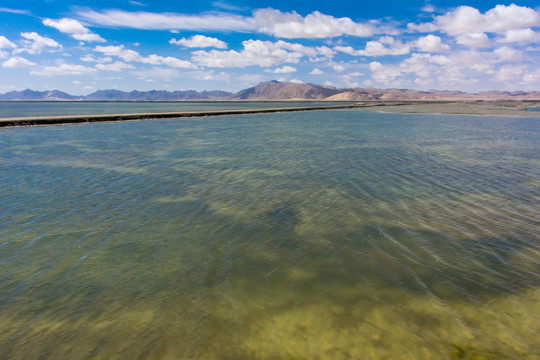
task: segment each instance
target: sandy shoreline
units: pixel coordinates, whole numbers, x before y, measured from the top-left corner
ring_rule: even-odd
[[[519,116],[540,117],[540,111],[528,111],[527,108],[540,108],[540,101],[456,101],[454,102],[398,102],[378,103],[373,105],[366,103],[366,106],[359,108],[361,110],[394,113],[410,113],[472,115],[503,116]]]

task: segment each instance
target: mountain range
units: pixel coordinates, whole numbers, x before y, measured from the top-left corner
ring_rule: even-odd
[[[57,101],[61,100],[82,101],[176,101],[199,100],[219,101],[226,100],[294,100],[341,101],[382,101],[407,100],[540,100],[540,91],[516,91],[512,92],[504,91],[488,91],[476,93],[469,93],[458,91],[445,91],[437,90],[423,91],[407,89],[399,89],[351,88],[339,89],[334,87],[311,84],[301,84],[285,82],[270,81],[233,93],[219,90],[198,92],[194,90],[180,91],[168,91],[160,90],[127,92],[118,90],[99,90],[86,96],[75,96],[58,90],[44,91],[25,90],[8,92],[0,95],[0,101]]]

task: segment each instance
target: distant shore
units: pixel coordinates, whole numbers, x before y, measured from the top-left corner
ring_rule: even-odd
[[[348,103],[341,105],[322,105],[299,107],[288,107],[253,109],[224,110],[214,111],[170,112],[162,113],[103,114],[52,116],[26,117],[0,118],[0,127],[79,123],[92,122],[119,121],[152,119],[215,116],[286,112],[344,109],[354,109],[362,111],[375,111],[379,112],[413,114],[445,114],[468,115],[503,116],[517,116],[540,117],[540,111],[532,111],[526,109],[540,109],[540,101],[415,101],[379,101],[375,102],[368,102]]]
[[[366,106],[359,108],[361,110],[394,113],[414,113],[437,114],[476,115],[499,116],[536,116],[540,117],[540,111],[531,111],[526,109],[536,108],[540,108],[540,101],[452,101],[430,102],[420,102],[416,101],[408,102],[385,102],[370,104],[366,103]]]

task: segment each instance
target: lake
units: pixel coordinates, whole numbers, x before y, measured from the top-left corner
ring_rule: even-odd
[[[340,105],[352,103],[348,102],[284,101],[266,101],[262,102],[250,101],[225,101],[219,102],[197,101],[158,102],[154,101],[123,101],[119,102],[107,101],[98,101],[94,102],[88,101],[0,101],[0,118],[52,116],[83,115],[123,114],[146,113],[177,112],[189,112],[235,110],[277,108]]]
[[[454,359],[540,359],[540,123],[537,117],[501,117],[395,114],[343,110],[83,124],[0,129],[0,358],[5,359]]]

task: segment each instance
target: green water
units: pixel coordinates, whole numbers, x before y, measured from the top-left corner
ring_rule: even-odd
[[[0,129],[0,359],[540,359],[540,123],[537,118],[383,114],[345,110]]]
[[[184,112],[216,111],[233,110],[296,107],[342,105],[348,102],[319,102],[303,101],[305,102],[277,101],[258,102],[250,101],[228,101],[218,102],[196,101],[162,102],[137,101],[111,102],[61,101],[57,102],[45,101],[28,101],[24,102],[18,101],[0,101],[0,118],[73,115],[129,114],[136,113]]]

